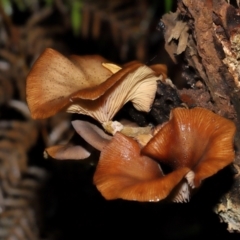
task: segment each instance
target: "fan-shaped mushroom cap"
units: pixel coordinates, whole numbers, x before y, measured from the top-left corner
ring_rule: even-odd
[[[83,98],[97,98],[105,92],[95,92],[95,96],[89,96],[80,89],[88,89],[100,84],[112,75],[111,72],[102,66],[102,62],[106,61],[105,59],[97,55],[91,56],[85,56],[81,58],[76,56],[71,56],[71,60],[65,57],[61,54],[53,49],[47,48],[40,56],[34,64],[27,78],[27,101],[33,118],[45,118],[55,114],[57,112],[64,107],[69,104],[71,94],[78,92],[77,93]],[[105,86],[106,89],[115,83],[113,82],[109,86]]]
[[[114,74],[101,64],[107,60],[99,56],[72,56],[68,59],[53,49],[46,49],[34,64],[27,78],[27,101],[33,118],[44,118],[49,117],[64,109],[69,112],[89,115],[96,119],[102,123],[111,120],[118,110],[128,101],[132,101],[135,108],[141,111],[149,111],[152,103],[154,99],[157,86],[156,80],[158,79],[153,70],[146,66],[139,63],[131,64],[127,67],[122,68]]]
[[[202,180],[214,174],[229,164],[234,160],[234,149],[233,140],[236,128],[233,122],[222,117],[204,108],[198,108],[190,109],[176,108],[171,113],[170,119],[156,134],[147,144],[142,150],[142,154],[145,154],[169,166],[173,169],[185,167],[192,169],[195,174],[193,186],[198,186]]]
[[[140,146],[135,140],[120,133],[116,133],[110,143],[105,147],[101,153],[100,158],[94,177],[94,182],[101,193],[106,199],[115,199],[120,198],[128,200],[147,201],[159,201],[167,197],[171,192],[181,181],[190,170],[187,168],[181,168],[165,176],[164,176],[160,167],[157,162],[146,156],[142,156],[140,153]]]

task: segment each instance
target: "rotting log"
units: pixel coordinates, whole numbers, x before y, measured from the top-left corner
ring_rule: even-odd
[[[198,106],[207,108],[218,114],[234,121],[238,129],[235,139],[236,153],[236,158],[233,165],[235,172],[232,185],[228,192],[224,194],[217,204],[214,210],[219,216],[221,220],[227,223],[229,232],[240,232],[240,126],[240,63],[240,10],[232,5],[228,4],[225,0],[202,0],[198,1],[188,0],[179,0],[176,12],[165,14],[160,21],[159,26],[160,30],[164,33],[165,43],[165,48],[168,53],[174,62],[183,61],[184,65],[182,75],[186,82],[187,87],[181,90],[177,90],[182,101],[186,103],[189,107]]]

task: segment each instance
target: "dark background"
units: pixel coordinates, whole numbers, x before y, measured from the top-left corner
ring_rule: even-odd
[[[92,182],[95,166],[92,162],[88,161],[77,162],[73,161],[58,162],[57,160],[46,160],[42,158],[42,153],[46,145],[43,135],[39,134],[36,144],[28,151],[29,165],[37,165],[47,170],[48,177],[42,186],[39,196],[39,222],[41,238],[58,240],[88,238],[96,236],[114,239],[121,236],[127,238],[130,232],[136,238],[145,234],[149,238],[155,237],[168,240],[216,238],[225,239],[239,239],[239,235],[226,231],[227,225],[220,222],[219,218],[213,211],[220,198],[231,185],[231,178],[233,171],[230,166],[204,182],[199,190],[194,193],[189,203],[179,204],[163,202],[155,203],[143,203],[120,200],[106,201],[96,189]],[[126,40],[115,41],[112,35],[111,28],[113,21],[107,14],[103,15],[105,8],[97,8],[92,12],[93,16],[100,14],[100,28],[99,33],[95,38],[91,32],[94,27],[94,21],[88,23],[89,34],[83,38],[81,31],[85,22],[80,23],[79,31],[74,29],[71,20],[71,7],[65,4],[66,12],[61,12],[56,4],[51,5],[52,12],[49,16],[38,23],[47,33],[37,41],[42,43],[44,49],[46,38],[50,38],[54,41],[51,46],[66,54],[99,54],[112,61],[121,64],[136,59],[143,61],[147,64],[164,63],[168,65],[169,77],[180,86],[185,85],[181,75],[181,62],[177,65],[173,64],[165,52],[162,33],[155,29],[166,9],[163,1],[145,1],[152,13],[149,24],[146,30],[141,32],[140,36],[133,31],[138,23],[133,26],[125,25],[123,20],[116,25],[121,37],[127,32],[133,33],[127,35]],[[26,24],[35,12],[27,8],[20,10],[17,4],[12,4],[13,12],[10,17],[12,24],[22,28],[27,28]],[[136,10],[135,14],[141,16],[143,21],[146,13],[139,13],[137,7],[138,1],[129,1],[121,10],[123,13],[133,6]],[[27,62],[30,67],[38,53],[26,53]],[[22,118],[15,112],[6,111],[4,116],[13,119]],[[48,30],[49,26],[55,29],[58,25],[63,30],[53,34]],[[52,125],[50,120],[45,124],[47,132],[51,132]],[[12,97],[17,99],[20,94],[16,90]],[[177,4],[175,0],[171,10],[176,11]],[[46,8],[45,3],[40,3],[40,9]],[[28,36],[32,34],[31,29],[26,31]],[[138,44],[144,38],[144,45]],[[118,11],[110,13],[113,17]],[[18,51],[11,47],[12,52]],[[131,19],[132,15],[124,17]],[[126,51],[124,55],[121,51]],[[2,48],[6,47],[3,43]]]

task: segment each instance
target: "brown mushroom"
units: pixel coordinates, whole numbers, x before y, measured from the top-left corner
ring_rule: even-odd
[[[65,57],[56,51],[48,48],[42,54],[34,64],[27,78],[27,101],[33,118],[44,118],[49,117],[62,110],[73,113],[85,114],[90,116],[102,123],[111,120],[118,111],[126,102],[131,101],[136,109],[148,112],[154,99],[157,86],[156,81],[158,78],[152,69],[140,63],[135,63],[121,69],[114,74],[101,64],[107,62],[104,58],[95,55],[91,56],[85,56],[81,57],[77,56]]]
[[[217,172],[221,169],[233,162],[235,154],[233,140],[236,129],[235,124],[231,121],[220,116],[204,108],[196,108],[190,109],[176,108],[171,113],[170,120],[159,129],[154,137],[142,149],[141,153],[155,159],[160,163],[167,165],[173,170],[185,167],[189,168],[194,172],[188,180],[191,187],[197,187],[200,185],[201,181]]]
[[[53,49],[47,48],[40,56],[34,64],[28,75],[26,88],[27,94],[27,101],[33,118],[45,118],[53,115],[69,104],[71,94],[75,93],[80,89],[88,89],[95,86],[103,82],[112,75],[110,71],[102,67],[101,63],[106,60],[99,56],[86,56],[79,58],[76,56],[72,56],[71,60],[65,57],[61,54]],[[103,93],[95,93],[96,96],[89,96],[97,98]],[[89,66],[92,66],[90,70]]]
[[[94,182],[97,188],[106,199],[115,199],[120,198],[128,200],[145,201],[159,201],[166,198],[169,194],[173,192],[176,187],[181,184],[184,177],[191,170],[186,167],[179,169],[169,174],[164,175],[158,163],[146,156],[140,154],[141,149],[139,145],[135,140],[120,133],[116,133],[108,145],[106,145],[101,153],[100,158],[94,177]],[[179,199],[183,199],[180,196]]]

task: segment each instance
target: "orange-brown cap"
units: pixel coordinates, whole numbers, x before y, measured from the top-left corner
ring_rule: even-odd
[[[80,58],[76,56],[71,56],[71,60],[65,57],[61,54],[53,49],[47,48],[40,56],[34,64],[27,77],[27,101],[33,118],[45,118],[53,115],[69,104],[71,94],[78,92],[80,94],[78,90],[90,88],[100,84],[112,75],[110,71],[100,65],[106,60],[99,56],[84,56]],[[99,91],[95,93],[95,96],[90,96],[95,99],[104,93]]]
[[[102,65],[102,63],[107,62],[104,58],[96,55],[90,56],[72,56],[68,59],[55,50],[48,48],[42,54],[34,64],[27,78],[27,101],[33,118],[44,118],[49,117],[62,110],[66,110],[67,112],[85,114],[90,116],[102,123],[111,120],[117,112],[126,102],[131,101],[136,109],[148,112],[154,99],[157,87],[156,81],[158,78],[152,69],[140,63],[135,63],[121,69],[112,71]]]
[[[140,155],[140,146],[135,140],[118,132],[113,137],[109,144],[106,145],[101,153],[100,158],[94,177],[94,182],[97,188],[106,199],[115,199],[120,198],[128,200],[145,201],[159,201],[166,198],[182,180],[186,174],[191,170],[187,168],[182,168],[164,176],[158,163],[146,156]]]
[[[176,108],[171,113],[170,119],[143,148],[141,153],[151,157],[169,166],[174,170],[184,167],[190,168],[195,174],[192,186],[198,187],[202,180],[214,174],[232,162],[235,157],[233,140],[236,129],[235,124],[231,121],[220,116],[204,108],[196,108],[190,109]]]

